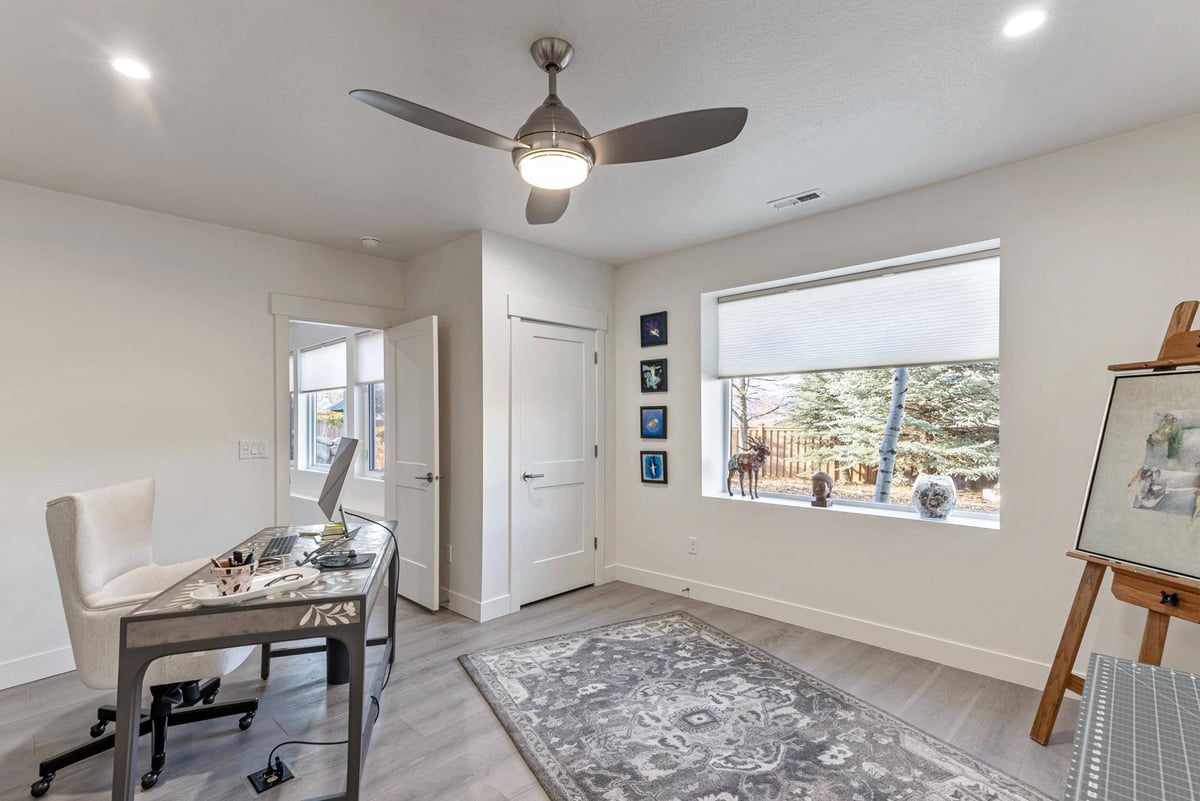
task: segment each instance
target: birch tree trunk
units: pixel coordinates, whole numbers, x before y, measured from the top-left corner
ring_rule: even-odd
[[[734,444],[733,449],[736,453],[747,446],[749,431],[749,378],[744,378],[735,379],[735,402],[736,406],[735,415],[738,421],[740,437],[739,442]]]
[[[880,458],[877,474],[874,500],[880,504],[889,502],[894,471],[898,439],[904,417],[906,396],[909,380],[909,368],[903,367],[894,369],[891,405],[879,451]]]

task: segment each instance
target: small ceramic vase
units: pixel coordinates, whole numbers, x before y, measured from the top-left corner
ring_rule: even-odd
[[[913,492],[913,504],[922,519],[945,520],[955,507],[957,498],[955,486],[952,478],[944,475],[920,475],[914,483]]]

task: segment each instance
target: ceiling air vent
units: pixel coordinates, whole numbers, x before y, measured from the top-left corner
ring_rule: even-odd
[[[827,196],[821,189],[814,189],[769,201],[769,205],[776,209],[787,209],[802,204],[815,201]]]

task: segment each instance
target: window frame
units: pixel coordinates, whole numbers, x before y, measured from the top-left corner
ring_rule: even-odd
[[[817,284],[860,280],[894,272],[1002,256],[999,239],[986,241],[901,257],[702,293],[700,297],[700,333],[704,344],[701,349],[701,452],[705,466],[701,473],[701,497],[728,501],[750,501],[749,495],[743,499],[735,487],[733,497],[725,489],[726,464],[733,451],[731,438],[733,405],[732,382],[740,376],[721,376],[717,359],[719,348],[718,305],[724,300],[794,290]],[[891,501],[885,504],[839,497],[835,489],[833,506],[825,508],[811,507],[812,495],[762,491],[758,497],[767,504],[805,508],[815,513],[833,511],[999,531],[1003,506],[995,513],[958,508],[945,520],[923,520],[912,505]],[[892,369],[896,366],[925,366],[921,365],[896,365],[877,369]],[[837,367],[821,372],[841,372]],[[1003,364],[999,356],[993,361]],[[1002,328],[1002,319],[996,324]]]

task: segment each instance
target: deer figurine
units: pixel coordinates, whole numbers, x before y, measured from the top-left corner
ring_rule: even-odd
[[[749,447],[743,446],[743,450],[733,455],[728,461],[727,492],[732,496],[731,482],[736,471],[738,475],[742,498],[746,496],[745,479],[746,473],[750,473],[751,478],[750,495],[752,499],[758,498],[758,482],[760,470],[771,452],[769,446],[754,437],[749,437]]]

